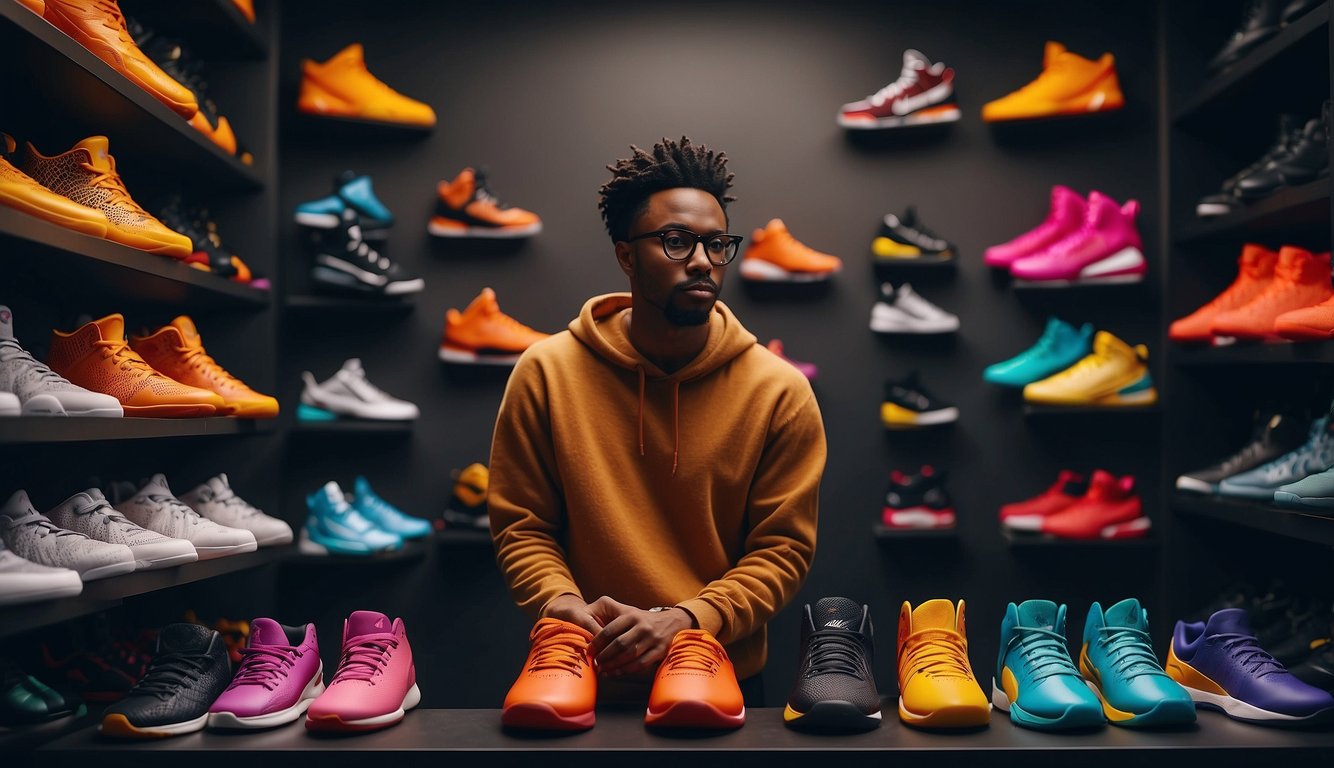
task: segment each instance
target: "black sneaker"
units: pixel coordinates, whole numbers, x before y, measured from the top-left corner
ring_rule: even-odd
[[[1207,66],[1209,73],[1215,74],[1239,60],[1256,47],[1277,33],[1281,26],[1284,3],[1280,0],[1253,0],[1248,6],[1241,24]]]
[[[1272,413],[1266,418],[1258,418],[1252,439],[1235,454],[1214,465],[1184,474],[1177,478],[1175,486],[1178,491],[1205,494],[1216,494],[1221,480],[1253,469],[1293,450],[1307,439],[1306,426],[1309,422],[1290,414]]]
[[[1334,642],[1327,642],[1302,662],[1290,668],[1290,672],[1299,679],[1308,684],[1334,694]]]
[[[956,249],[954,245],[938,236],[920,222],[913,206],[908,206],[902,216],[887,214],[882,221],[878,236],[873,240],[871,248],[877,264],[888,265],[952,266],[955,262]]]
[[[796,683],[784,709],[784,723],[796,729],[843,731],[849,730],[864,731],[880,727],[882,720],[880,701],[873,674],[873,629],[868,607],[842,597],[826,597],[804,607],[800,641],[802,650]]]
[[[442,515],[442,527],[469,529],[489,530],[489,519],[486,500],[486,496],[489,484],[489,472],[487,467],[480,463],[473,463],[460,470],[456,469],[451,474],[453,481],[451,496]]]
[[[923,466],[918,474],[909,475],[897,470],[893,472],[885,496],[881,522],[886,528],[918,530],[954,528],[956,517],[951,498],[944,486],[947,473],[929,466]]]
[[[1289,617],[1288,628],[1282,637],[1266,648],[1280,663],[1290,668],[1305,660],[1321,647],[1329,643],[1334,625],[1334,616],[1328,603],[1314,603],[1305,611]]]
[[[398,264],[369,245],[363,238],[356,211],[350,207],[341,212],[343,226],[328,233],[322,239],[315,258],[312,278],[318,284],[383,295],[401,295],[420,292],[424,289],[424,279],[411,275]]]
[[[881,406],[881,420],[886,429],[910,429],[948,424],[957,421],[959,414],[958,408],[932,395],[920,384],[917,373],[913,372],[900,380],[888,379],[884,385],[884,400]]]
[[[193,244],[194,252],[187,262],[202,267],[206,266],[208,271],[226,278],[235,278],[239,274],[234,255],[223,248],[220,238],[216,235],[216,228],[210,229],[206,211],[196,208],[187,208],[178,195],[170,195],[157,208],[157,218],[169,228],[189,238]]]
[[[1297,20],[1298,18],[1322,4],[1325,0],[1290,0],[1283,9],[1281,16],[1281,20],[1283,25],[1289,24]]]
[[[1197,203],[1196,214],[1200,217],[1210,217],[1230,214],[1244,205],[1237,195],[1236,185],[1243,179],[1263,169],[1276,158],[1286,154],[1290,145],[1295,141],[1303,127],[1299,118],[1291,114],[1280,114],[1278,118],[1277,135],[1274,142],[1260,158],[1238,171],[1222,183],[1220,192],[1204,197]]]
[[[158,738],[195,732],[204,728],[210,706],[230,684],[232,671],[226,646],[221,636],[212,629],[195,624],[179,623],[166,626],[158,635],[155,655],[146,674],[123,699],[106,708],[98,730],[104,735],[127,738]]]
[[[1283,153],[1274,158],[1262,168],[1238,181],[1236,187],[1236,193],[1240,199],[1247,201],[1257,200],[1272,194],[1285,186],[1293,186],[1312,181],[1329,173],[1329,152],[1328,148],[1329,126],[1328,119],[1329,107],[1327,102],[1321,116],[1308,121]]]

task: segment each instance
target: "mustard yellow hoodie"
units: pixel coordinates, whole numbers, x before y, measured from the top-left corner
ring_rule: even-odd
[[[721,301],[714,305],[705,349],[683,369],[668,375],[641,356],[627,338],[623,315],[630,307],[630,294],[612,294],[590,299],[568,329],[532,346],[518,362],[509,380],[495,428],[490,462],[489,513],[499,566],[517,603],[535,620],[547,601],[571,592],[590,602],[604,595],[640,608],[679,604],[726,645],[740,679],[759,673],[766,661],[766,622],[792,599],[809,571],[816,543],[818,491],[827,453],[823,425],[812,388],[799,371],[761,346]]]

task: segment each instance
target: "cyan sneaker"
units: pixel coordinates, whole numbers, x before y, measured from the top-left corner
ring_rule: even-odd
[[[1282,486],[1294,483],[1316,473],[1321,473],[1334,466],[1334,432],[1331,428],[1330,418],[1327,414],[1312,422],[1306,442],[1296,449],[1254,469],[1226,478],[1219,483],[1218,494],[1223,495],[1272,501]]]
[[[1057,318],[1051,317],[1043,334],[1033,346],[1010,359],[988,366],[982,375],[985,381],[1003,386],[1021,388],[1072,366],[1091,351],[1091,342],[1094,332],[1093,326],[1087,323],[1078,329]]]
[[[396,534],[404,539],[418,539],[429,535],[432,529],[430,521],[407,515],[375,494],[368,481],[361,475],[355,479],[352,505],[356,511],[380,529]]]
[[[298,549],[302,554],[325,555],[368,555],[401,549],[404,541],[399,535],[379,529],[348,503],[337,482],[329,481],[320,490],[306,497],[309,515],[300,535]]]
[[[372,233],[389,227],[394,221],[393,215],[374,193],[371,177],[367,175],[357,175],[349,171],[339,176],[335,181],[335,190],[332,195],[298,204],[295,209],[294,218],[297,224],[319,229],[333,229],[342,225],[342,213],[350,207],[357,213],[360,226],[368,239],[372,239]]]
[[[1294,483],[1281,486],[1274,494],[1274,500],[1279,506],[1323,510],[1334,510],[1334,467],[1323,472],[1310,475]]]
[[[1087,618],[1080,653],[1079,668],[1089,686],[1101,701],[1104,714],[1111,724],[1130,727],[1156,727],[1190,724],[1196,719],[1194,702],[1186,691],[1166,674],[1153,651],[1148,630],[1147,613],[1136,599],[1129,598],[1109,607],[1104,613],[1099,603],[1093,602]]]
[[[1015,725],[1041,730],[1059,730],[1095,727],[1105,723],[1100,701],[1084,682],[1069,655],[1065,635],[1066,606],[1043,600],[1028,600],[1019,605],[1009,604],[1001,625],[1000,650],[992,697],[994,706],[1009,713]]]

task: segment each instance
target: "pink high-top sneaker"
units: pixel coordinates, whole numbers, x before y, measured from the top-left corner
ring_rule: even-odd
[[[421,697],[416,681],[412,653],[401,618],[391,621],[383,614],[371,611],[356,611],[345,621],[341,657],[336,671],[325,692],[316,699],[307,712],[306,728],[313,731],[367,731],[391,726],[401,721],[406,711],[419,705]]]
[[[1036,254],[1021,259],[1011,264],[1011,273],[1016,280],[1055,285],[1102,283],[1132,283],[1142,281],[1147,270],[1140,237],[1135,221],[1139,208],[1138,201],[1130,200],[1122,206],[1103,194],[1093,190],[1089,196],[1087,213],[1081,230]]]
[[[1017,260],[1037,253],[1080,229],[1085,219],[1087,204],[1079,194],[1065,186],[1057,185],[1052,188],[1049,214],[1039,226],[1005,243],[987,248],[984,254],[984,261],[989,267],[1008,268]]]

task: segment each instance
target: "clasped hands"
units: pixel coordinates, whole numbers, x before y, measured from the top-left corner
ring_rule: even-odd
[[[656,612],[624,604],[604,595],[589,604],[574,594],[564,594],[553,599],[543,608],[542,617],[562,620],[579,626],[595,635],[589,646],[589,655],[601,675],[614,678],[628,678],[639,677],[652,670],[662,661],[672,640],[679,631],[694,627],[694,617],[687,611],[679,607]]]

